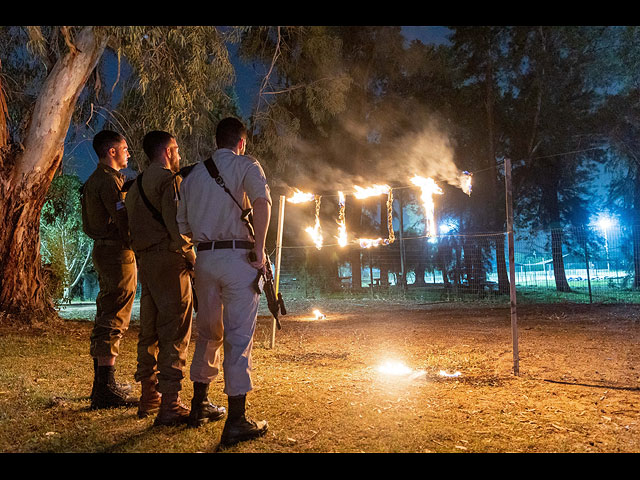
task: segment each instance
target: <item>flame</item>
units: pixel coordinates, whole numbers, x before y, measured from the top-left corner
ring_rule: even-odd
[[[469,196],[471,195],[472,187],[472,178],[473,174],[465,170],[460,178],[461,187],[464,193],[465,193]]]
[[[393,227],[393,197],[392,188],[388,185],[376,185],[378,184],[365,188],[355,185],[354,188],[356,192],[354,196],[359,199],[363,199],[369,197],[383,194],[387,194],[387,222],[389,235],[387,240],[381,240],[361,239],[360,244],[362,248],[368,248],[372,246],[377,246],[381,244],[388,245],[395,241],[395,237]]]
[[[320,220],[319,216],[320,212],[321,196],[316,196],[316,209],[315,222],[314,227],[307,227],[305,230],[312,238],[318,250],[322,248],[323,243],[323,239],[321,231]]]
[[[359,199],[367,198],[368,197],[388,193],[392,189],[387,185],[374,185],[371,187],[363,188],[356,185],[355,184],[354,188],[357,192],[353,195]]]
[[[296,188],[295,187],[295,192],[291,197],[287,198],[287,201],[293,203],[300,203],[313,201],[315,199],[315,195],[312,193],[305,193]]]
[[[433,199],[433,194],[443,194],[442,190],[435,182],[432,178],[426,178],[416,175],[411,180],[414,184],[420,187],[422,192],[421,198],[425,207],[426,223],[426,232],[427,236],[432,237],[437,234],[434,218],[434,211],[435,209]]]
[[[348,242],[347,235],[345,220],[345,197],[343,192],[339,190],[338,194],[339,198],[338,206],[339,204],[338,228],[338,234],[337,239],[340,247],[346,246]]]
[[[324,314],[317,309],[314,309],[313,312],[314,315],[316,320],[325,319],[326,317]]]
[[[387,239],[377,238],[379,239],[359,239],[359,243],[361,248],[366,248],[377,247],[381,245],[389,245],[390,241]]]
[[[378,367],[378,371],[385,374],[401,376],[411,374],[412,370],[401,362],[395,361],[388,361]]]
[[[456,377],[461,376],[461,372],[457,371],[454,373],[450,374],[443,370],[440,370],[439,373],[440,376],[449,377]]]

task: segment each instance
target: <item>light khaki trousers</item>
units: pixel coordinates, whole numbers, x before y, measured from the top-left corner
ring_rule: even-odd
[[[256,323],[259,297],[253,286],[258,271],[249,264],[247,256],[250,250],[238,249],[201,250],[197,255],[195,273],[195,282],[198,301],[198,310],[195,321],[196,337],[194,355],[190,370],[190,377],[193,382],[210,383],[218,376],[222,365],[225,386],[224,393],[230,396],[242,395],[252,390],[251,371],[252,365],[251,354]],[[221,366],[221,353],[223,358]]]

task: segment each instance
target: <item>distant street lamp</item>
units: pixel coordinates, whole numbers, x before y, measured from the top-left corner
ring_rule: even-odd
[[[607,262],[607,271],[610,276],[610,264],[608,242],[608,230],[614,226],[618,223],[613,218],[605,216],[601,216],[596,223],[599,228],[603,231],[605,239],[605,247]]]

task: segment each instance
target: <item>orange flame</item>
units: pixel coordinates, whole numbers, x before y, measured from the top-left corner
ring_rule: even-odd
[[[313,201],[315,199],[315,195],[312,193],[307,193],[303,192],[296,188],[295,187],[295,192],[291,197],[287,198],[287,201],[293,203],[300,203]]]
[[[433,200],[433,194],[443,194],[442,190],[435,182],[432,178],[426,178],[416,175],[411,180],[414,184],[420,187],[422,192],[421,197],[425,208],[426,222],[426,235],[430,237],[435,236],[437,232],[434,217],[434,212],[435,208]]]
[[[342,191],[338,192],[339,196],[339,217],[337,222],[338,224],[338,234],[337,239],[340,247],[346,246],[348,242],[347,238],[347,234],[345,220],[345,197]]]

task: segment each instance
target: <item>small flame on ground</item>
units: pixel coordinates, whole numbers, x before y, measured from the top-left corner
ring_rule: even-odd
[[[412,371],[411,369],[402,363],[397,361],[388,361],[378,367],[378,371],[384,374],[401,376],[410,374]]]
[[[443,370],[440,370],[439,374],[440,376],[449,377],[457,377],[461,376],[461,372],[457,371],[454,373],[450,374]]]
[[[315,319],[318,320],[325,319],[326,317],[326,315],[325,315],[317,309],[314,309],[313,312],[314,316],[315,314]]]

